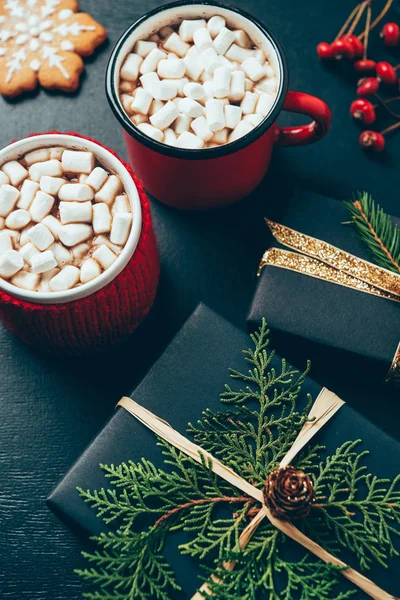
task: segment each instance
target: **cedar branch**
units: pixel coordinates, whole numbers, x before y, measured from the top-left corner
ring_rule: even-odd
[[[233,503],[252,503],[256,501],[250,497],[244,496],[238,496],[236,497],[224,497],[208,498],[196,499],[186,503],[181,504],[177,506],[170,510],[157,520],[154,525],[154,529],[161,525],[165,521],[179,512],[197,505],[211,504],[224,503],[222,502]]]

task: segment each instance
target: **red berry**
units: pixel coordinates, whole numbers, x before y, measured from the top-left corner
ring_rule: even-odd
[[[400,40],[400,29],[399,25],[393,22],[390,22],[385,24],[382,30],[380,35],[384,40],[384,44],[387,46],[394,47],[398,45]]]
[[[392,85],[396,83],[397,81],[396,71],[390,63],[381,61],[376,64],[376,73],[378,78],[384,83]]]
[[[326,42],[322,42],[317,45],[316,51],[320,59],[324,60],[333,58],[332,52],[331,49],[331,45]]]
[[[361,133],[359,140],[360,145],[364,148],[372,150],[376,152],[380,152],[384,149],[385,145],[385,139],[381,133],[370,130],[366,130]]]
[[[331,44],[331,51],[333,56],[338,59],[345,58],[352,59],[354,56],[354,51],[352,46],[350,42],[344,39],[340,39],[335,41]]]
[[[379,84],[380,84],[379,80],[375,77],[370,77],[362,79],[358,82],[357,95],[362,96],[367,96],[376,93],[379,88]]]
[[[376,119],[376,115],[374,107],[370,101],[362,98],[358,98],[352,103],[350,107],[350,113],[354,118],[359,120],[363,123],[367,125],[371,125]]]
[[[351,44],[354,54],[355,57],[358,57],[363,56],[364,49],[364,45],[363,44],[355,35],[352,34],[344,38],[345,39]]]
[[[363,60],[355,61],[354,66],[355,70],[361,72],[365,72],[375,70],[376,65],[375,61],[367,59],[361,59]]]

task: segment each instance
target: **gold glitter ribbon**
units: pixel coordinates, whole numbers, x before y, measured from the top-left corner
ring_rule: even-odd
[[[258,276],[266,265],[282,268],[366,293],[396,302],[400,302],[400,275],[373,264],[338,248],[326,242],[299,232],[285,226],[266,219],[267,224],[275,239],[281,244],[297,252],[276,248],[270,248],[264,254],[259,266]],[[384,382],[400,386],[400,343],[390,369]]]

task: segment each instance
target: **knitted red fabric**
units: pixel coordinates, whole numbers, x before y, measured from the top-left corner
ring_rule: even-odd
[[[23,341],[35,347],[59,354],[78,354],[101,349],[119,342],[133,332],[147,315],[153,303],[156,293],[160,270],[159,259],[150,211],[150,204],[142,185],[128,164],[121,160],[116,153],[107,147],[103,146],[121,161],[132,177],[138,190],[142,209],[142,230],[138,245],[131,259],[122,272],[108,285],[91,296],[64,304],[44,305],[19,300],[8,294],[0,291],[0,316],[8,328]],[[73,133],[74,135],[101,145],[98,141]]]

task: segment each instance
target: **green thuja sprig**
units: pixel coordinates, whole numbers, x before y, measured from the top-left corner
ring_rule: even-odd
[[[299,561],[287,561],[285,549],[293,543],[264,519],[246,547],[238,551],[239,536],[260,507],[258,503],[213,474],[206,460],[200,465],[159,439],[164,461],[162,469],[144,459],[119,465],[101,465],[110,486],[99,490],[78,490],[83,498],[112,531],[94,538],[97,550],[84,553],[90,566],[77,572],[95,588],[84,595],[90,600],[169,600],[181,587],[164,554],[166,540],[175,532],[184,532],[187,540],[179,545],[180,552],[191,557],[199,564],[200,581],[208,581],[209,591],[203,594],[221,600],[346,600],[356,593],[346,582],[338,586],[340,569],[325,564],[299,549]],[[199,444],[261,489],[268,474],[279,464],[307,419],[311,398],[303,410],[297,409],[297,403],[309,365],[304,372],[299,372],[282,360],[278,370],[270,364],[275,353],[268,351],[269,331],[264,321],[259,331],[252,336],[253,347],[243,353],[249,367],[245,374],[233,369],[230,373],[233,383],[226,386],[220,398],[227,410],[218,412],[206,410],[199,422],[189,425],[189,432]],[[366,452],[361,450],[359,441],[348,441],[331,456],[322,458],[324,450],[321,446],[307,446],[294,463],[312,476],[316,493],[316,502],[309,517],[301,525],[305,533],[339,556],[345,547],[361,570],[369,569],[375,562],[386,566],[388,558],[399,555],[393,541],[400,531],[400,476],[391,482],[368,473],[364,464]],[[225,567],[233,560],[236,567],[232,570]]]

